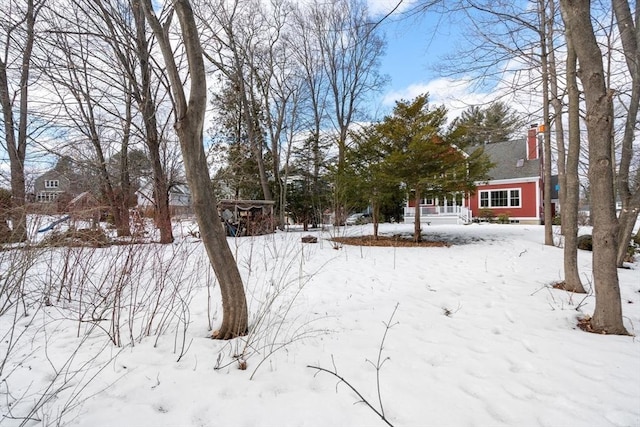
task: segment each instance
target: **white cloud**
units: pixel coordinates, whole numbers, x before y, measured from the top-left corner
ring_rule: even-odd
[[[370,14],[374,16],[383,16],[389,13],[397,7],[394,13],[399,13],[404,11],[411,7],[417,0],[404,0],[406,1],[398,0],[368,0],[367,3],[369,10]]]
[[[432,105],[445,105],[449,111],[449,119],[453,119],[470,106],[484,104],[494,99],[493,94],[473,92],[473,81],[469,78],[454,79],[448,78],[439,78],[430,81],[412,84],[404,89],[389,92],[383,97],[382,104],[386,107],[392,107],[396,101],[404,100],[409,101],[422,94],[429,93],[429,100]]]

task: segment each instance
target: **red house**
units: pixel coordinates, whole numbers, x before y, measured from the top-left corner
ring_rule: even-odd
[[[529,224],[541,224],[543,216],[543,179],[541,155],[541,147],[538,140],[536,126],[532,126],[528,131],[527,138],[484,145],[485,152],[495,166],[488,172],[489,180],[476,183],[478,189],[474,195],[455,194],[443,200],[425,198],[420,205],[421,221],[428,223],[453,224],[467,223],[475,219],[481,219],[490,216],[508,218],[510,222]],[[405,210],[405,223],[412,223],[415,217],[415,206],[410,197]]]
[[[529,224],[540,224],[543,217],[543,179],[541,155],[541,148],[538,142],[536,126],[529,129],[526,140],[517,140],[485,145],[485,152],[495,165],[489,173],[490,178],[488,182],[477,182],[477,192],[469,198],[469,206],[474,218],[484,217],[482,210],[489,210],[494,216],[505,215],[509,217],[510,221]]]

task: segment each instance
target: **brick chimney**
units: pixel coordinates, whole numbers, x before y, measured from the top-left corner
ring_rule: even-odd
[[[537,126],[537,124],[532,124],[527,133],[527,160],[534,160],[538,158],[539,149],[538,149]]]

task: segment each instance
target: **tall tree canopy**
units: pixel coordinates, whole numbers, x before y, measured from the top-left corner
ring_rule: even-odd
[[[460,140],[467,145],[479,145],[506,141],[513,137],[514,133],[522,129],[524,122],[517,112],[516,112],[503,102],[495,102],[483,108],[478,106],[471,106],[452,122],[450,129],[456,129],[461,133]]]
[[[398,184],[404,184],[408,190],[413,191],[417,207],[423,195],[427,193],[432,197],[444,197],[453,193],[474,191],[476,181],[486,178],[486,174],[490,167],[490,163],[484,155],[482,149],[476,150],[471,154],[464,153],[465,143],[459,131],[443,132],[447,111],[444,106],[430,108],[428,101],[428,94],[417,96],[412,102],[403,101],[397,102],[392,114],[375,127],[381,142],[388,154],[385,160],[385,169],[388,176],[394,178]],[[420,241],[420,211],[416,208],[414,240]]]

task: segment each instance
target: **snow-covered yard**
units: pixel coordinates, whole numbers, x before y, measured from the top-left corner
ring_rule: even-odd
[[[0,353],[6,360],[0,385],[0,425],[157,426],[324,426],[385,425],[382,420],[336,377],[308,366],[335,370],[347,380],[395,426],[640,426],[640,342],[633,336],[603,336],[586,333],[575,327],[579,317],[592,314],[595,298],[552,289],[549,285],[562,279],[562,248],[544,246],[541,226],[499,225],[425,226],[425,238],[451,241],[451,247],[405,248],[343,246],[337,250],[328,239],[333,235],[371,234],[371,225],[311,232],[319,237],[318,244],[301,244],[302,231],[279,232],[268,236],[229,239],[245,281],[252,318],[252,334],[227,343],[207,338],[221,317],[219,294],[200,241],[188,234],[193,226],[177,224],[178,237],[172,246],[146,245],[32,251],[39,257],[30,261],[25,300],[34,304],[25,318],[20,304],[0,316]],[[631,334],[640,331],[640,263],[619,270],[625,325]],[[584,284],[591,289],[591,253],[580,251],[579,258]],[[381,234],[410,233],[412,225],[382,224]],[[4,251],[1,275],[18,274],[4,271],[11,255]]]

